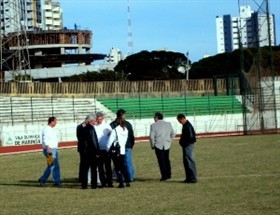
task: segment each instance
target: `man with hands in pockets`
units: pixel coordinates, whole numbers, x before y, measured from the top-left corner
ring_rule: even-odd
[[[160,170],[161,176],[160,182],[161,181],[166,181],[166,180],[171,178],[171,166],[169,156],[169,151],[171,144],[172,141],[175,137],[175,132],[170,122],[167,122],[163,120],[163,114],[159,112],[156,112],[154,116],[154,121],[156,122],[152,124],[150,128],[150,133],[149,137],[151,146],[151,148],[155,150],[155,152],[158,162]]]

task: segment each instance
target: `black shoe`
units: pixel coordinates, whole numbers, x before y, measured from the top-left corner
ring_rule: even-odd
[[[130,187],[130,183],[126,183],[126,187]]]
[[[43,185],[45,184],[41,181],[40,177],[38,180],[40,188],[41,187],[45,186]]]
[[[107,187],[111,188],[115,187],[111,184],[110,183]]]
[[[55,187],[63,187],[63,184],[61,183],[56,183],[52,185]]]
[[[167,176],[167,179],[171,179],[171,176]]]
[[[120,184],[119,183],[118,188],[124,188],[124,184]]]
[[[161,178],[160,181],[166,181],[168,179],[166,178]]]
[[[197,180],[190,180],[186,179],[182,182],[185,183],[197,183]]]

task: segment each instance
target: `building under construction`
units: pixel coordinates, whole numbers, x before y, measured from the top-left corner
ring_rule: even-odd
[[[92,34],[91,31],[83,30],[54,30],[52,31],[48,30],[46,31],[38,31],[26,32],[26,35],[22,34],[14,33],[10,33],[10,37],[2,39],[8,41],[3,43],[6,45],[3,47],[4,53],[3,51],[4,56],[8,56],[15,51],[22,49],[22,47],[26,47],[29,51],[25,55],[29,54],[24,58],[29,58],[30,62],[30,69],[36,69],[45,68],[62,67],[68,64],[90,65],[94,60],[104,59],[105,55],[101,54],[90,54],[91,44],[91,38]],[[13,69],[13,64],[17,64],[20,62],[15,62],[20,59],[10,58],[7,64],[5,69]],[[26,36],[28,43],[26,44],[25,36]],[[27,68],[21,68],[24,69],[29,69]]]
[[[21,80],[42,79],[59,78],[87,71],[92,70],[91,63],[95,60],[105,59],[105,55],[99,54],[91,54],[90,50],[91,46],[92,32],[85,30],[78,30],[75,23],[73,31],[62,27],[62,10],[60,7],[60,3],[49,0],[0,0],[0,12],[1,17],[0,22],[0,61],[1,65],[0,70],[0,81]]]
[[[77,70],[84,68],[89,65],[95,60],[99,60],[104,59],[105,55],[101,54],[90,54],[91,44],[91,39],[92,35],[91,31],[81,30],[48,30],[46,31],[35,31],[22,33],[14,32],[16,33],[11,33],[6,37],[2,38],[4,46],[2,48],[3,57],[5,61],[2,69],[5,73],[4,77],[6,81],[14,79],[15,76],[20,75],[30,75],[34,79],[51,78],[62,77],[71,75],[71,67],[69,67],[69,73],[67,73],[67,65],[78,65],[79,67],[75,66],[76,73],[80,72]],[[52,74],[44,74],[45,68],[52,68]],[[22,64],[18,61],[28,61],[30,63]],[[64,68],[64,75],[59,74],[62,68]],[[24,65],[18,70],[19,64]],[[21,51],[20,56],[15,52]]]

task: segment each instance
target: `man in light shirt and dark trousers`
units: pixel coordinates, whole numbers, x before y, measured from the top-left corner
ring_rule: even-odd
[[[150,133],[149,137],[151,146],[151,148],[155,150],[155,154],[156,154],[160,170],[161,176],[161,181],[166,181],[166,180],[171,178],[171,166],[169,156],[169,151],[171,144],[172,141],[175,137],[175,133],[173,128],[170,122],[167,122],[163,120],[163,114],[156,112],[154,116],[154,121],[156,122],[152,124],[150,128]]]
[[[110,125],[104,122],[104,114],[101,112],[97,112],[96,115],[96,122],[94,126],[96,133],[98,141],[99,147],[98,168],[99,176],[101,183],[103,187],[107,186],[108,187],[113,187],[112,180],[112,175],[111,158],[108,153],[107,150],[107,143],[112,129]]]
[[[50,156],[54,157],[53,158],[53,162],[47,164],[47,166],[43,174],[39,179],[40,186],[44,186],[50,174],[52,173],[54,184],[52,185],[60,187],[62,184],[61,185],[60,170],[59,162],[58,149],[58,138],[57,133],[55,127],[57,123],[57,121],[56,117],[50,117],[48,120],[48,125],[45,126],[42,131],[42,141],[43,153],[46,158]]]

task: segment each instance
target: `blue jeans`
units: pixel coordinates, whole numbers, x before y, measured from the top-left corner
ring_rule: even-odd
[[[60,174],[60,168],[58,158],[58,150],[55,148],[53,148],[51,149],[54,160],[53,164],[49,166],[47,166],[43,174],[40,178],[41,183],[45,183],[52,172],[52,174],[54,182],[54,184],[59,184],[61,183]],[[45,149],[43,149],[43,153],[46,158],[47,158],[48,154],[47,150]]]
[[[129,179],[131,182],[134,181],[134,169],[132,161],[132,149],[130,148],[126,148],[125,153],[125,154],[124,158],[125,164],[129,178]]]

